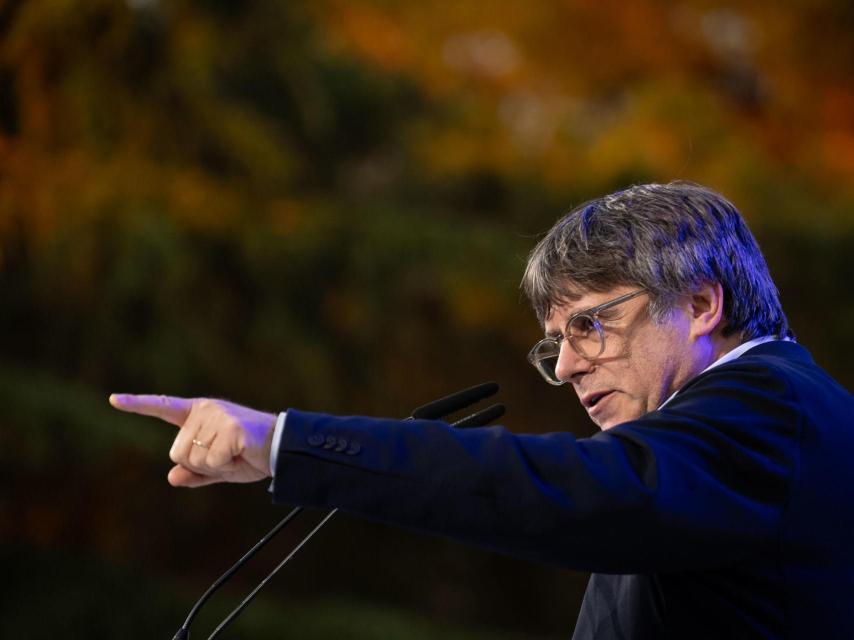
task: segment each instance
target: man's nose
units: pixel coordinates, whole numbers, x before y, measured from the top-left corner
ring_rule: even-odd
[[[589,372],[592,365],[590,361],[580,356],[567,340],[562,340],[558,357],[555,369],[555,374],[558,379],[564,382],[572,382],[577,375]]]

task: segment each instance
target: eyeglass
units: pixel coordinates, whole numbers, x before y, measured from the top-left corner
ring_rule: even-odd
[[[581,311],[571,316],[567,322],[563,335],[546,337],[538,342],[528,354],[528,360],[540,373],[548,383],[557,386],[562,385],[565,381],[559,379],[556,370],[562,342],[566,339],[579,356],[587,360],[594,360],[605,351],[605,334],[598,317],[600,313],[647,292],[646,288],[621,296],[597,306]]]

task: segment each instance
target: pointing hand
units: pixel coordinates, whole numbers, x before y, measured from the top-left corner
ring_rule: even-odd
[[[271,476],[269,460],[276,415],[263,412],[222,400],[202,398],[192,399],[155,395],[111,394],[109,400],[112,406],[123,411],[159,418],[178,427],[179,431],[170,450],[170,458],[176,465],[168,473],[168,481],[174,486],[197,487],[218,482],[254,482]]]

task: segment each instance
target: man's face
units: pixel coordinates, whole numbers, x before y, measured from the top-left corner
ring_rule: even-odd
[[[579,356],[567,340],[563,340],[556,368],[557,377],[572,385],[592,420],[603,430],[641,416],[656,409],[674,392],[698,372],[698,354],[694,352],[690,329],[690,312],[678,306],[661,324],[654,324],[648,313],[648,296],[643,294],[604,311],[598,316],[605,335],[605,347],[601,355],[590,361]],[[603,293],[587,292],[579,299],[553,309],[544,326],[547,335],[561,336],[570,317],[579,312],[604,303],[638,289],[620,286]]]

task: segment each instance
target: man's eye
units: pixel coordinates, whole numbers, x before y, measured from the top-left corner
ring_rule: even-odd
[[[579,336],[585,335],[587,334],[595,329],[592,318],[588,316],[577,316],[571,320],[569,327],[570,335]]]

